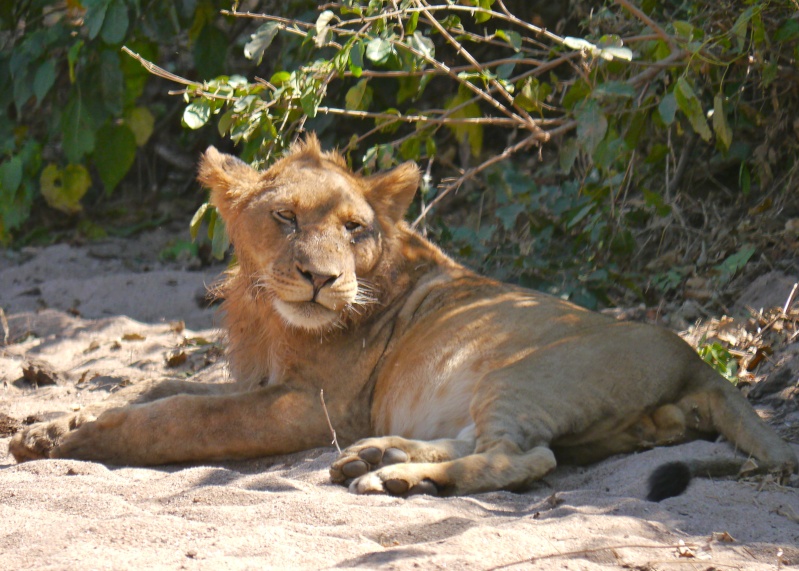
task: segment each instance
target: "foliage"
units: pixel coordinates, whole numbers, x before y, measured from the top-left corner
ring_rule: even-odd
[[[145,92],[149,73],[119,50],[124,43],[152,60],[181,42],[194,48],[189,62],[178,62],[178,69],[203,77],[214,77],[224,70],[228,39],[216,19],[216,10],[227,3],[219,0],[160,2],[153,0],[34,0],[26,2],[3,2],[0,6],[0,243],[8,244],[40,198],[51,208],[71,216],[82,210],[84,197],[102,188],[106,196],[114,192],[133,165],[137,154],[149,141],[163,107]]]
[[[501,277],[546,288],[590,306],[604,300],[611,282],[645,296],[646,282],[627,269],[633,257],[642,253],[636,241],[660,221],[689,230],[682,213],[685,201],[696,194],[688,184],[704,179],[744,197],[773,183],[776,162],[795,158],[796,146],[774,152],[771,143],[787,126],[763,133],[765,119],[792,107],[797,79],[793,73],[799,30],[793,3],[757,0],[675,4],[644,1],[640,8],[625,0],[582,12],[578,37],[561,36],[515,16],[512,10],[526,10],[523,2],[490,1],[433,4],[423,0],[346,2],[294,17],[222,11],[226,15],[257,22],[242,52],[257,68],[251,80],[237,74],[199,83],[185,80],[183,125],[195,130],[214,120],[219,131],[240,146],[241,158],[258,166],[270,165],[304,129],[315,129],[330,145],[338,145],[355,167],[368,172],[409,160],[417,160],[427,173],[413,222],[472,264]],[[710,271],[718,285],[732,278],[754,254],[754,247],[732,240],[703,265],[655,267],[655,287],[674,292],[693,272]],[[205,205],[193,221],[193,231],[214,212]],[[701,167],[692,171],[685,164],[701,156]],[[690,246],[682,246],[684,259],[697,258]],[[580,15],[581,2],[572,2],[573,14]],[[654,259],[662,250],[650,248]]]
[[[710,365],[726,379],[732,383],[737,385],[738,377],[738,365],[737,361],[727,349],[718,340],[708,344],[706,337],[703,337],[700,341],[697,351],[702,359]]]
[[[600,5],[579,0],[563,3],[480,0],[434,3],[424,0],[267,3],[271,14],[240,12],[221,0],[169,3],[135,0],[74,0],[4,3],[0,19],[0,185],[0,238],[7,243],[38,200],[66,213],[78,213],[89,197],[115,192],[148,140],[170,123],[163,107],[145,89],[147,71],[181,84],[186,105],[180,120],[193,139],[218,135],[230,139],[243,159],[261,168],[270,165],[304,129],[318,132],[327,146],[339,146],[354,167],[369,172],[414,159],[425,171],[424,183],[411,222],[480,271],[545,289],[592,307],[623,291],[651,300],[663,294],[677,294],[699,278],[718,289],[762,256],[760,243],[739,231],[743,223],[711,231],[714,204],[703,205],[712,189],[757,221],[781,208],[783,189],[790,189],[798,163],[795,126],[799,77],[795,73],[799,27],[794,0],[725,0],[715,3],[617,0]],[[223,224],[205,204],[191,220],[193,237],[205,226],[218,256],[228,247]]]

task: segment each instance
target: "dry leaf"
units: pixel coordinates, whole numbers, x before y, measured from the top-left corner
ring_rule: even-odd
[[[35,386],[57,385],[58,375],[50,365],[41,361],[30,360],[22,366],[23,377],[29,382]]]
[[[735,543],[736,541],[729,533],[725,531],[726,532],[713,532],[712,536],[712,540],[727,543]]]
[[[146,337],[140,334],[136,333],[128,333],[123,335],[121,339],[124,341],[141,341],[146,339]]]
[[[166,363],[168,367],[177,367],[185,363],[187,359],[187,354],[183,351],[173,351],[167,354],[166,359]]]
[[[93,340],[89,345],[82,353],[87,354],[96,350],[100,348],[100,344],[97,340]]]
[[[694,558],[695,554],[691,548],[687,546],[683,540],[679,540],[677,548],[678,557]]]

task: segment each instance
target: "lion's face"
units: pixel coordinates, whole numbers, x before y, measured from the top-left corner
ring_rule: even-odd
[[[415,165],[402,166],[389,173],[368,178],[358,176],[345,169],[337,155],[322,154],[314,137],[310,139],[268,170],[260,173],[236,159],[209,149],[201,164],[200,180],[212,189],[212,200],[225,220],[243,272],[248,272],[254,295],[270,303],[288,326],[311,331],[323,331],[343,323],[345,317],[357,317],[374,301],[373,283],[369,279],[385,250],[393,228],[399,221],[419,182]]]
[[[254,263],[258,275],[253,276],[253,283],[270,296],[275,309],[289,325],[310,330],[322,329],[336,322],[346,310],[354,311],[370,301],[368,281],[359,281],[358,276],[368,275],[380,256],[382,235],[373,210],[354,181],[339,172],[320,169],[315,165],[299,164],[275,187],[257,197],[244,208],[237,222],[239,229],[239,255],[246,256]]]

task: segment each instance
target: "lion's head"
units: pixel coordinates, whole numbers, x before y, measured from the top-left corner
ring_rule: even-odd
[[[373,299],[372,278],[418,186],[420,172],[414,163],[406,163],[388,172],[366,177],[353,174],[340,154],[323,152],[316,137],[310,134],[304,142],[295,144],[288,155],[261,173],[233,156],[222,154],[211,146],[201,160],[199,182],[211,189],[211,201],[223,218],[236,251],[242,275],[251,282],[255,293],[267,301],[289,326],[309,331],[326,330],[341,322],[344,317],[358,312]]]

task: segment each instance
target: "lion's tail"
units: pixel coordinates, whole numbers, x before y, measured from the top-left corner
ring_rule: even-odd
[[[648,482],[649,489],[646,500],[656,502],[682,494],[688,487],[693,478],[698,477],[714,478],[734,476],[757,472],[759,467],[750,459],[738,457],[722,457],[709,459],[696,459],[666,463],[656,468],[650,476]]]
[[[689,377],[687,394],[676,404],[690,421],[688,428],[701,432],[720,433],[739,451],[745,453],[748,457],[726,457],[690,460],[665,464],[656,469],[650,477],[648,499],[655,502],[685,492],[693,477],[725,477],[746,474],[774,472],[785,476],[798,471],[799,462],[792,448],[778,436],[776,432],[762,421],[745,397],[735,388],[704,362],[695,361]]]

